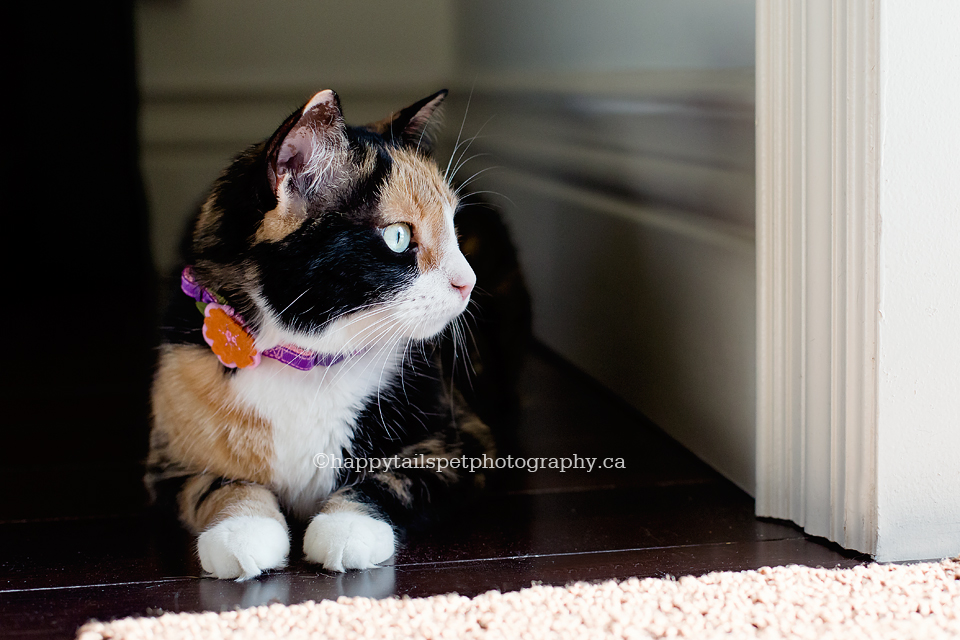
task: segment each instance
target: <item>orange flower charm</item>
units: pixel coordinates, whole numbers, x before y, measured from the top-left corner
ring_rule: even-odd
[[[230,368],[256,367],[260,361],[260,355],[256,349],[253,338],[245,329],[242,324],[235,316],[232,307],[215,303],[209,303],[204,310],[205,318],[202,331],[203,337],[223,365]]]

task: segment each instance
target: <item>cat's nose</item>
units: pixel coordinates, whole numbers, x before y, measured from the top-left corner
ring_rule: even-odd
[[[476,277],[472,270],[465,273],[461,273],[451,277],[450,280],[451,285],[459,292],[463,300],[466,301],[469,297],[476,283]]]
[[[474,286],[473,282],[468,284],[460,285],[453,284],[454,286],[459,292],[463,300],[467,300],[471,293]]]

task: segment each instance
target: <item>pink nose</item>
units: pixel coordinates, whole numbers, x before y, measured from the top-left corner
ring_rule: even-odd
[[[460,297],[465,300],[470,297],[470,292],[473,291],[474,282],[466,282],[460,283],[451,281],[450,284],[452,284],[454,289],[460,292]]]
[[[471,278],[464,277],[460,278],[451,279],[451,284],[460,294],[464,301],[468,299],[476,283],[475,276]]]

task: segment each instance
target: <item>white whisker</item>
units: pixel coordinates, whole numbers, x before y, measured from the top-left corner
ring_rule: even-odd
[[[498,196],[509,202],[512,206],[516,207],[516,203],[508,197],[500,192],[489,190],[481,190],[479,191],[473,191],[467,194],[459,196],[459,200],[463,201],[471,197],[476,195],[489,194]],[[492,203],[487,203],[489,206],[499,208],[499,206]]]
[[[447,181],[448,176],[453,157],[457,150],[460,144],[460,140],[467,117],[472,99],[473,92],[473,88],[471,88],[464,114],[455,145],[443,175],[444,181]]]
[[[503,168],[499,166],[490,166],[492,167],[487,167],[476,172],[468,179],[462,183],[460,185],[455,191],[454,194],[457,195],[462,189],[475,180],[482,174],[492,170],[499,169]]]
[[[284,313],[309,291],[310,288],[306,289],[292,301],[281,311],[276,315],[281,315]]]

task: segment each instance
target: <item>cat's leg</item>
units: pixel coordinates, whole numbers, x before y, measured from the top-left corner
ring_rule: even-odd
[[[394,554],[396,540],[394,525],[405,528],[413,521],[428,521],[443,508],[449,506],[464,487],[463,479],[454,473],[420,469],[405,469],[378,473],[368,477],[356,485],[341,489],[332,494],[309,524],[304,537],[304,553],[307,560],[321,564],[328,570],[340,572],[351,569],[368,569],[388,559]]]
[[[263,486],[248,482],[228,481],[209,474],[201,474],[187,480],[179,496],[180,515],[184,523],[198,535],[197,548],[202,568],[217,578],[244,580],[254,577],[267,570],[285,567],[290,547],[288,528],[275,495]]]
[[[321,564],[328,570],[341,572],[350,569],[367,569],[386,560],[394,553],[396,541],[394,526],[405,528],[416,522],[431,522],[440,513],[453,506],[470,490],[483,484],[483,474],[453,464],[453,459],[478,458],[485,454],[491,459],[496,454],[489,428],[461,404],[457,416],[457,434],[438,433],[404,450],[398,458],[412,464],[397,464],[395,468],[368,476],[356,484],[341,489],[333,493],[310,523],[304,537],[304,553],[308,560]]]
[[[469,490],[483,485],[484,479],[479,469],[468,469],[453,463],[455,459],[495,458],[496,450],[490,429],[467,405],[458,392],[453,397],[456,412],[453,421],[421,441],[407,447],[391,460],[392,468],[368,476],[331,494],[310,523],[303,537],[303,552],[307,560],[321,564],[329,571],[345,571],[349,569],[368,569],[390,558],[396,547],[395,527],[407,528],[413,525],[434,522],[439,514],[459,503]]]

